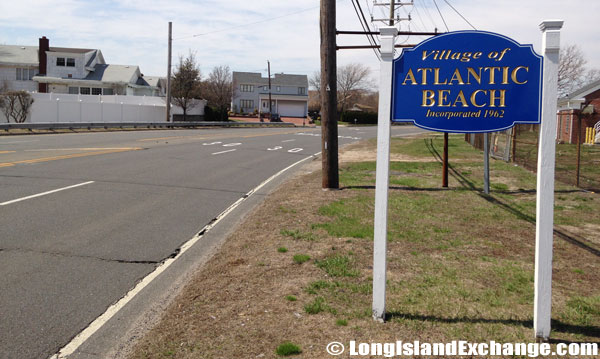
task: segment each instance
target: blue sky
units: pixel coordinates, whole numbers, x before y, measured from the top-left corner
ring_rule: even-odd
[[[143,0],[97,1],[54,0],[13,1],[3,0],[0,4],[0,44],[37,45],[39,36],[49,37],[51,46],[66,47],[100,48],[108,63],[138,65],[145,75],[166,75],[168,21],[173,21],[173,58],[175,63],[179,55],[186,55],[190,51],[194,52],[205,76],[216,65],[229,65],[232,70],[266,72],[266,62],[270,59],[272,72],[310,74],[319,69],[319,0],[203,1],[177,0],[161,1]],[[472,29],[448,4],[455,8],[478,29],[501,33],[521,43],[530,43],[539,51],[541,36],[538,26],[543,19],[565,19],[562,37],[563,44],[578,44],[584,52],[590,67],[600,68],[600,36],[595,27],[600,9],[600,2],[587,0],[507,0],[501,1],[459,0],[414,0],[414,6],[407,6],[398,13],[404,18],[410,13],[413,21],[402,23],[400,30],[431,31],[436,27],[441,31],[445,31],[445,25],[435,6],[437,4],[450,30]],[[338,65],[354,62],[364,63],[372,69],[374,79],[378,76],[378,61],[372,50],[338,50]],[[360,25],[350,0],[337,0],[337,29],[342,30],[361,30]],[[373,6],[373,0],[359,0],[367,18],[383,16],[383,9]],[[361,36],[338,37],[338,45],[367,44],[367,39]],[[398,40],[416,44],[419,38]],[[369,23],[375,27],[383,23]]]

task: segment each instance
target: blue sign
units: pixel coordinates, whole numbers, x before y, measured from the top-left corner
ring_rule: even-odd
[[[517,123],[541,123],[542,66],[543,58],[535,53],[531,45],[522,45],[507,37],[494,33],[479,31],[459,31],[442,34],[426,40],[414,48],[405,50],[393,65],[392,110],[392,122],[413,122],[417,126],[431,131],[465,133],[498,131],[510,128]]]

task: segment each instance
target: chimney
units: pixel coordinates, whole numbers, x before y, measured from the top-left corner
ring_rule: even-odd
[[[47,73],[47,56],[46,52],[49,51],[49,40],[44,36],[39,39],[38,59],[39,61],[39,75],[44,77]],[[47,92],[47,83],[38,83],[38,92],[43,93]]]

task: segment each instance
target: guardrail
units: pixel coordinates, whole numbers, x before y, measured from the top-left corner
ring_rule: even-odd
[[[285,126],[283,127],[296,126],[292,123],[282,122],[237,122],[233,121],[227,122],[193,122],[154,122],[150,123],[136,122],[107,122],[101,123],[97,122],[91,123],[4,123],[0,124],[0,130],[23,129],[46,129],[50,130],[57,129],[83,129],[102,128],[106,129],[111,128],[183,128],[206,127],[258,127],[265,126],[272,127]]]

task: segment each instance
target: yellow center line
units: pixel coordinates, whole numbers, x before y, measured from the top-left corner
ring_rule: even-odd
[[[1,154],[13,153],[17,151],[0,151],[0,155]]]
[[[4,167],[13,166],[17,164],[30,164],[44,162],[66,159],[76,158],[90,156],[101,155],[106,154],[123,152],[130,151],[140,150],[143,148],[135,147],[130,148],[112,149],[111,150],[82,153],[77,153],[66,155],[48,157],[17,161],[0,163],[0,167]]]

